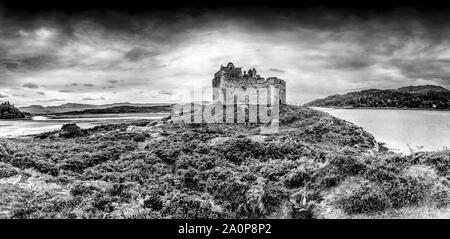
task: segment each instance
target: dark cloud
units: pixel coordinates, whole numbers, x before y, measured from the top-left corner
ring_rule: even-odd
[[[14,71],[18,69],[20,64],[20,63],[14,60],[10,59],[0,59],[0,69],[5,69],[10,71]]]
[[[106,100],[105,99],[104,97],[94,98],[88,97],[86,97],[81,100],[86,101],[102,100]]]
[[[47,95],[43,92],[35,92],[39,95]]]
[[[45,69],[49,69],[51,66],[55,61],[54,57],[50,55],[39,55],[37,56],[33,56],[16,59],[18,63],[18,64],[22,70],[34,70]]]
[[[135,62],[133,61],[138,61],[145,58],[150,57],[156,56],[158,53],[146,50],[147,49],[141,48],[134,48],[125,54],[124,57],[130,61]]]
[[[428,80],[438,82],[445,87],[450,87],[450,70],[449,59],[441,59],[420,58],[416,59],[408,59],[410,60],[402,59],[394,59],[388,62],[400,70],[401,73],[407,77],[413,79],[417,79]]]
[[[0,98],[6,98],[10,96],[6,95],[0,94]]]
[[[328,88],[322,92],[342,91],[371,84],[381,88],[417,79],[434,80],[448,86],[450,79],[449,59],[442,58],[449,53],[439,53],[450,47],[450,11],[433,10],[425,13],[415,10],[390,10],[385,12],[348,10],[330,10],[325,8],[303,9],[282,9],[260,8],[243,9],[229,8],[225,9],[196,9],[133,14],[111,11],[92,11],[71,14],[60,12],[53,14],[6,17],[0,17],[0,81],[2,88],[15,88],[23,82],[33,81],[22,86],[33,89],[45,83],[49,89],[63,89],[58,92],[71,92],[67,88],[79,93],[102,89],[106,92],[122,81],[116,91],[125,98],[138,89],[169,89],[195,83],[204,78],[205,83],[225,58],[241,60],[243,67],[256,67],[283,74],[290,86],[288,93],[299,90],[293,87],[315,80],[317,84],[307,88]],[[171,91],[161,90],[158,95],[172,95]],[[94,88],[94,84],[82,84],[84,80],[95,83],[98,88]],[[99,100],[87,97],[82,100]]]
[[[52,15],[46,18],[42,17],[32,21],[24,21],[10,20],[1,25],[4,30],[3,34],[11,38],[18,37],[17,29],[26,29],[30,30],[42,25],[58,28],[62,36],[57,43],[62,44],[74,37],[75,27],[80,24],[90,29],[95,29],[102,35],[108,37],[116,37],[117,35],[142,36],[156,42],[173,44],[185,40],[185,34],[198,29],[218,28],[232,22],[246,30],[253,32],[269,32],[295,29],[299,26],[311,29],[332,30],[339,32],[346,29],[363,29],[370,32],[369,36],[373,37],[379,32],[394,31],[404,35],[410,35],[417,34],[417,26],[409,23],[418,22],[427,29],[430,38],[443,38],[443,32],[438,30],[443,25],[450,22],[448,15],[449,11],[439,10],[423,13],[419,11],[407,9],[387,11],[381,14],[374,11],[340,10],[332,10],[324,8],[296,9],[283,9],[257,8],[245,9],[231,8],[229,9],[197,9],[173,11],[155,11],[151,13],[130,15],[118,12],[105,12],[94,11],[69,15],[62,13]],[[125,53],[125,58],[134,61],[159,53],[142,47],[138,46]],[[387,27],[381,30],[380,27]]]
[[[280,69],[274,68],[270,68],[269,71],[271,71],[279,73],[285,73],[285,71]]]
[[[25,83],[27,84],[23,84],[22,87],[26,88],[35,89],[39,88],[39,86],[33,83]]]
[[[329,55],[327,63],[328,62],[327,66],[331,68],[345,70],[357,70],[361,69],[366,68],[376,63],[376,60],[366,55],[354,55],[350,54],[348,55],[340,55],[330,56]]]
[[[63,93],[68,93],[73,91],[69,90],[61,89],[63,90],[58,90],[58,92]]]
[[[57,98],[52,98],[54,99],[39,100],[36,101],[40,102],[55,102],[66,101],[66,99]]]
[[[169,91],[163,90],[161,90],[157,93],[160,95],[172,95],[173,93]]]

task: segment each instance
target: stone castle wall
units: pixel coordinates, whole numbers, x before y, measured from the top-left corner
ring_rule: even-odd
[[[254,92],[256,91],[259,97],[259,89],[268,89],[272,86],[280,90],[280,104],[282,105],[286,104],[286,83],[284,80],[274,77],[270,77],[266,79],[257,74],[254,68],[247,71],[242,72],[241,68],[236,67],[230,62],[226,67],[222,66],[218,72],[214,75],[214,79],[212,80],[213,94],[213,99],[214,103],[221,101],[224,105],[225,104],[224,100],[227,94],[241,95],[241,92],[250,91]],[[270,91],[267,97],[267,102],[271,102]],[[238,103],[244,103],[243,101]]]

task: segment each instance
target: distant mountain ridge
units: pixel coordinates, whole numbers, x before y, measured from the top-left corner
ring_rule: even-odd
[[[315,100],[304,105],[306,106],[327,107],[350,108],[400,108],[423,109],[433,109],[450,110],[450,91],[442,86],[428,85],[420,85],[418,86],[408,86],[395,89],[379,90],[381,89],[370,89],[357,92],[352,92],[341,95],[332,95],[322,99]]]
[[[165,106],[172,105],[168,103],[135,103],[123,102],[121,103],[116,103],[101,105],[84,104],[72,103],[68,103],[56,106],[49,106],[45,107],[40,105],[33,105],[19,108],[21,111],[33,114],[54,114],[72,112],[76,111],[93,110],[97,110],[110,108],[123,106],[138,107],[144,107]]]
[[[93,109],[87,109],[79,111],[71,111],[67,112],[55,113],[55,115],[70,115],[93,114],[109,114],[132,113],[167,113],[171,112],[173,106],[168,104],[166,105],[143,106],[131,106],[127,105],[121,106],[115,106],[107,108]]]

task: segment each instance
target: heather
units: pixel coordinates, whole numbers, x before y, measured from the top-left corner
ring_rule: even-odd
[[[261,136],[258,125],[212,124],[183,124],[172,122],[169,117],[159,121],[131,124],[107,125],[88,130],[78,131],[73,125],[60,132],[51,132],[33,137],[0,140],[0,216],[6,218],[306,218],[355,217],[384,215],[392,211],[412,208],[429,207],[439,210],[446,208],[450,202],[449,169],[450,151],[420,152],[409,155],[401,155],[385,151],[374,138],[360,127],[309,108],[289,105],[282,108],[279,133]]]

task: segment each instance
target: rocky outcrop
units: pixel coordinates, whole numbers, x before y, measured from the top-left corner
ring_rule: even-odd
[[[364,150],[379,151],[380,145],[373,136],[362,128],[354,124],[335,117],[327,113],[307,107],[291,105],[283,105],[280,109],[280,123],[279,128],[276,133],[271,133],[275,137],[288,137],[291,139],[306,142],[316,145],[336,147],[340,148],[345,147],[350,147]],[[262,130],[265,128],[262,124],[223,124],[219,123],[199,124],[194,124],[190,126],[178,120],[167,119],[153,122],[145,129],[154,132],[158,129],[162,132],[174,132],[185,127],[197,127],[204,132],[219,132],[227,134],[226,136],[238,137],[238,135],[254,137],[256,135],[259,137],[264,134]],[[194,111],[194,117],[200,113]],[[255,138],[257,142],[262,138]]]
[[[22,112],[12,105],[11,105],[8,101],[1,104],[0,105],[0,119],[10,119],[25,118],[25,116]]]
[[[59,131],[59,136],[65,138],[70,138],[77,137],[85,135],[85,131],[83,131],[80,127],[73,123],[74,124],[64,124],[62,127],[60,133]]]

